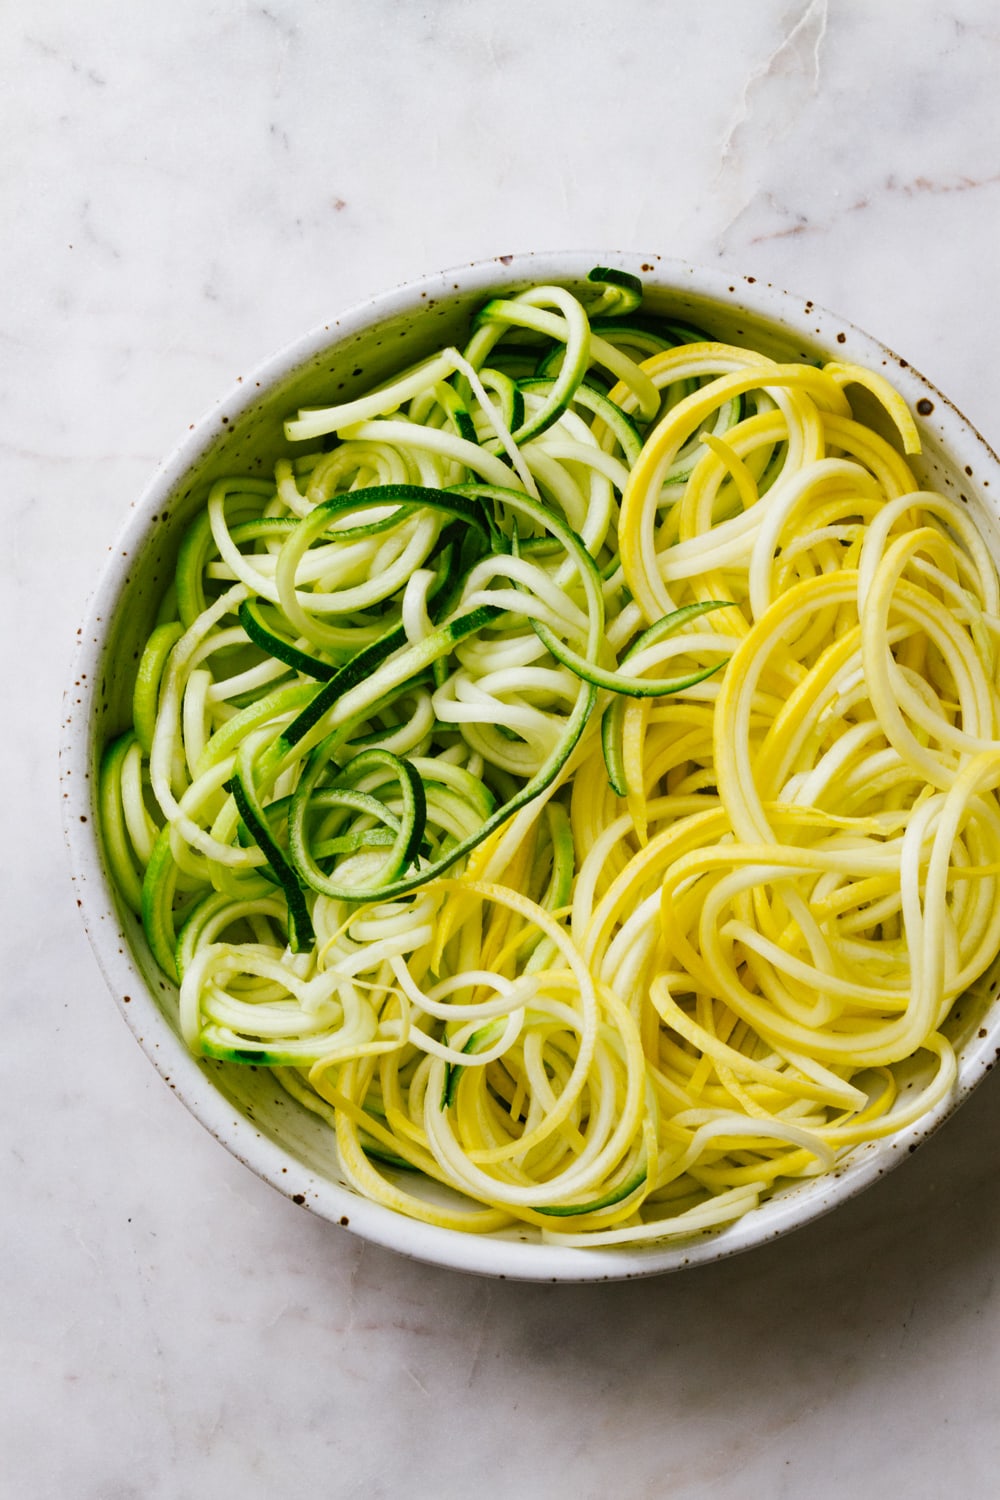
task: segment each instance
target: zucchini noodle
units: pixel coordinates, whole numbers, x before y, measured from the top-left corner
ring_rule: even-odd
[[[153,956],[179,990],[179,1030],[195,1055],[270,1068],[288,1093],[332,1128],[340,1170],[357,1191],[405,1215],[466,1232],[524,1232],[572,1245],[632,1243],[718,1230],[786,1183],[832,1171],[850,1149],[900,1131],[943,1103],[957,1076],[948,1017],[1000,953],[1000,579],[986,542],[962,504],[920,488],[906,460],[920,448],[911,413],[884,377],[848,364],[786,364],[642,311],[639,281],[599,267],[584,288],[538,286],[485,304],[461,349],[448,347],[350,402],[291,415],[273,479],[230,477],[213,482],[181,545],[175,576],[138,663],[132,725],[105,748],[99,804],[107,858],[123,902],[141,917]],[[881,430],[858,421],[848,395],[859,386]]]

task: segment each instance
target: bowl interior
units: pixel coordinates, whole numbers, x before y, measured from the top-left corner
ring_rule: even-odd
[[[278,458],[293,451],[282,435],[282,421],[298,408],[347,399],[449,342],[463,342],[470,316],[489,294],[544,280],[578,288],[594,263],[608,263],[643,275],[648,310],[699,325],[720,342],[749,346],[783,360],[849,359],[884,371],[914,408],[925,449],[914,465],[922,485],[956,495],[973,507],[998,556],[1000,532],[992,496],[1000,495],[1000,464],[982,439],[941,395],[903,361],[864,334],[807,301],[756,283],[644,256],[505,257],[401,289],[320,328],[238,384],[177,449],[133,510],[91,606],[74,677],[85,685],[86,718],[67,718],[62,759],[66,826],[84,918],[106,978],[138,1040],[191,1110],[238,1156],[288,1195],[386,1245],[423,1259],[489,1274],[579,1280],[649,1274],[736,1252],[812,1218],[882,1173],[942,1120],[954,1101],[896,1138],[855,1151],[833,1175],[789,1186],[732,1226],[709,1236],[618,1250],[576,1250],[541,1243],[529,1229],[483,1238],[411,1222],[358,1198],[339,1175],[331,1130],[287,1095],[265,1069],[192,1059],[178,1037],[175,990],[158,971],[136,918],[121,905],[105,873],[92,795],[100,751],[109,738],[128,725],[135,666],[172,572],[181,537],[213,480],[225,474],[268,474]],[[1000,1022],[991,1007],[999,984],[992,973],[954,1011],[948,1027],[960,1051],[959,1098],[992,1065]]]

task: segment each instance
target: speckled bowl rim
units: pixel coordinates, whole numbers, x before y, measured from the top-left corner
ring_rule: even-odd
[[[776,1196],[720,1232],[697,1238],[607,1249],[585,1249],[465,1233],[413,1221],[307,1171],[267,1138],[214,1087],[161,1015],[119,925],[97,836],[90,771],[95,721],[91,700],[104,634],[126,582],[128,562],[149,536],[151,520],[217,440],[221,411],[232,421],[291,372],[373,324],[459,294],[478,293],[518,283],[581,278],[597,263],[636,271],[652,286],[710,299],[727,309],[765,320],[777,330],[873,368],[888,368],[894,383],[952,458],[956,472],[975,472],[977,488],[997,498],[986,506],[995,516],[1000,498],[1000,461],[984,439],[946,397],[898,355],[850,323],[812,302],[760,279],[649,254],[601,250],[510,254],[443,271],[377,295],[300,337],[239,382],[185,435],[133,504],[89,603],[65,698],[60,764],[63,819],[77,901],[96,959],[123,1016],[148,1057],[194,1116],[236,1157],[268,1183],[319,1215],[374,1243],[431,1264],[494,1277],[559,1282],[615,1280],[661,1274],[741,1253],[813,1221],[877,1180],[935,1131],[987,1073],[1000,1053],[1000,1006],[994,1001],[978,1034],[960,1053],[957,1083],[950,1096],[920,1122],[860,1151],[837,1171]]]

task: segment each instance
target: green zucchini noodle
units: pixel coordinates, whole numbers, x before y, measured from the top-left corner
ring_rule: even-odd
[[[850,1149],[909,1127],[943,1103],[956,1080],[952,1009],[1000,953],[1000,579],[968,508],[919,487],[907,460],[920,446],[907,406],[882,376],[849,364],[786,364],[644,312],[637,279],[600,267],[580,292],[541,285],[485,303],[461,348],[449,347],[349,402],[292,414],[272,479],[227,477],[210,485],[180,547],[175,576],[138,664],[132,725],[105,747],[99,807],[107,858],[122,901],[140,916],[154,957],[179,990],[179,1030],[195,1055],[270,1068],[289,1094],[330,1127],[340,1170],[357,1191],[402,1214],[471,1233],[523,1229],[572,1245],[635,1243],[720,1229],[787,1183],[833,1171]],[[857,386],[881,408],[881,432],[857,419],[848,396]]]

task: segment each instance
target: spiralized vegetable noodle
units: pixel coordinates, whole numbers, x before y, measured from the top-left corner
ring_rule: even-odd
[[[270,477],[217,480],[184,538],[174,578],[138,666],[133,726],[105,749],[100,792],[104,846],[122,898],[140,916],[156,962],[179,987],[179,1027],[195,1054],[270,1067],[291,1096],[331,1125],[341,1171],[361,1194],[422,1221],[478,1233],[530,1226],[550,1241],[582,1245],[632,1243],[710,1231],[738,1218],[784,1183],[831,1171],[850,1149],[901,1130],[940,1105],[957,1077],[946,1024],[957,1002],[1000,953],[1000,583],[989,547],[964,504],[920,488],[908,464],[920,441],[906,404],[882,375],[846,363],[786,364],[644,312],[636,278],[598,268],[584,289],[541,285],[485,304],[462,350],[450,347],[351,402],[289,417],[289,451]],[[883,413],[877,430],[854,415],[856,389]]]

